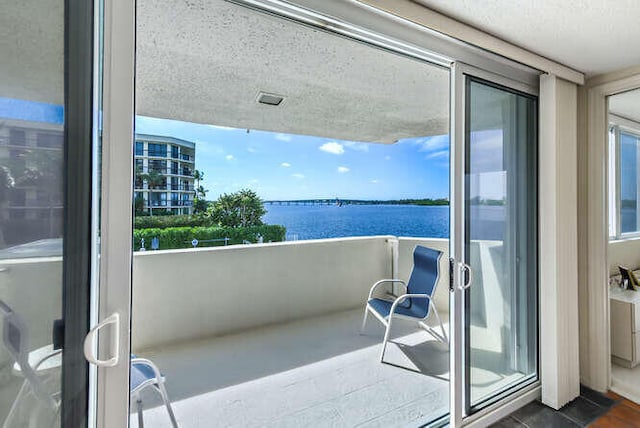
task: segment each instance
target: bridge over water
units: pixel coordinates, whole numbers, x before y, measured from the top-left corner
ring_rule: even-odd
[[[349,200],[343,200],[334,198],[332,199],[315,199],[293,200],[270,200],[264,201],[264,204],[269,205],[341,205],[355,203],[355,201]],[[361,203],[365,201],[360,201]]]

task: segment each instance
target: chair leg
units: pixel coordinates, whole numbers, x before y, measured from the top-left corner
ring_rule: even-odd
[[[173,428],[178,428],[178,425],[167,393],[166,389],[164,385],[164,382],[160,382],[158,385],[158,389],[161,395],[168,412]]]
[[[360,335],[364,335],[365,331],[365,329],[368,317],[369,310],[368,309],[368,305],[365,307],[363,320],[360,331]]]
[[[139,428],[143,428],[144,427],[143,416],[143,411],[142,400],[139,398],[136,399],[138,418],[138,426]]]
[[[387,343],[389,339],[391,328],[392,322],[392,318],[390,315],[387,324],[383,341],[382,348],[380,356],[380,362],[385,362],[383,361]]]

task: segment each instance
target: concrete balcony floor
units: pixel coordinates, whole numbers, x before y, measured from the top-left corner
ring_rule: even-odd
[[[318,426],[335,427],[420,425],[447,413],[449,397],[449,347],[439,343],[413,323],[401,321],[394,325],[393,343],[388,346],[385,360],[412,370],[379,363],[378,359],[383,333],[382,325],[370,315],[366,335],[358,335],[363,310],[358,309],[271,326],[222,337],[176,344],[140,352],[140,356],[152,359],[165,374],[167,389],[180,425],[186,427],[261,427],[270,426],[285,427]],[[145,426],[161,427],[170,426],[169,419],[154,391],[148,390],[143,397]],[[131,427],[137,427],[137,414],[131,413]]]

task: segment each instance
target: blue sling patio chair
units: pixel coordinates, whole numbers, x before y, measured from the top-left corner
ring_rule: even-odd
[[[393,318],[402,318],[417,321],[418,325],[423,328],[435,338],[440,341],[448,344],[448,338],[434,303],[433,298],[439,278],[439,262],[443,252],[418,245],[414,249],[413,256],[414,264],[408,283],[397,279],[383,279],[377,282],[371,287],[364,314],[361,332],[364,332],[369,312],[373,314],[386,328],[379,361],[383,362],[386,346],[389,339]],[[387,283],[401,283],[406,289],[405,294],[395,297],[393,301],[373,297],[374,293],[379,286]],[[441,333],[428,326],[425,321],[433,312],[440,327]]]

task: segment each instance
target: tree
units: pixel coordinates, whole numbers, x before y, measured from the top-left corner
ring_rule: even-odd
[[[201,184],[195,189],[194,206],[194,214],[202,213],[206,211],[208,204],[205,199],[207,191]]]
[[[199,187],[200,187],[200,181],[204,179],[204,174],[203,172],[198,170],[194,170],[193,175],[193,176],[197,183],[196,186]]]
[[[6,227],[6,222],[8,219],[8,214],[7,203],[9,199],[9,193],[14,187],[15,181],[9,168],[5,166],[0,166],[0,237],[0,248],[6,247],[4,236],[4,230]]]
[[[63,202],[63,152],[60,150],[46,151],[32,150],[26,150],[20,155],[20,159],[24,161],[24,168],[22,172],[16,175],[15,182],[16,187],[21,186],[32,186],[43,192],[46,199],[46,203],[48,208],[48,215],[49,237],[59,236],[62,232],[61,225],[56,226],[54,222],[54,212],[56,208],[61,210]]]
[[[144,211],[144,198],[142,194],[143,193],[138,193],[134,199],[134,212],[138,215],[143,213]]]
[[[206,215],[219,225],[225,227],[246,227],[263,225],[262,216],[267,212],[262,201],[254,191],[248,189],[244,189],[234,193],[222,195],[208,207]]]

